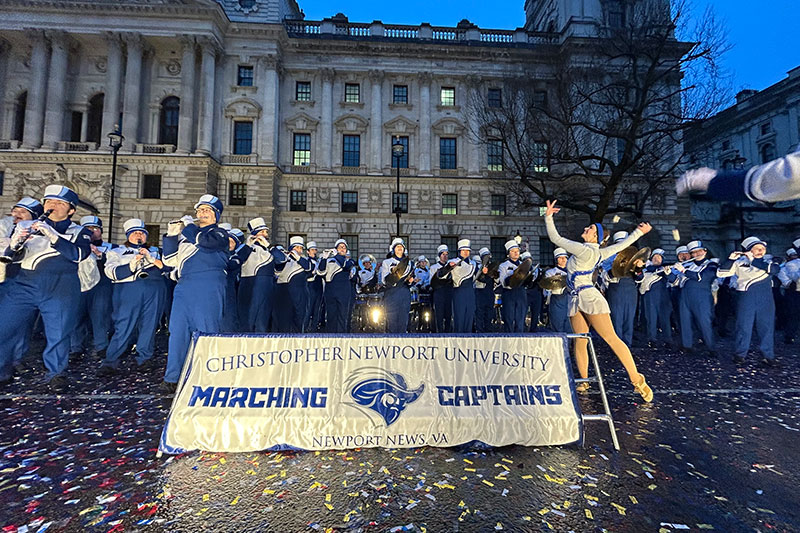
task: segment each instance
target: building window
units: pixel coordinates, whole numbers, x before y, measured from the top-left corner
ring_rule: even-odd
[[[295,99],[298,101],[311,101],[312,97],[311,88],[311,82],[303,81],[297,81],[296,84],[296,92]]]
[[[548,143],[535,142],[533,147],[534,149],[534,172],[548,172],[549,170]]]
[[[408,193],[403,192],[399,193],[394,192],[396,193],[392,193],[392,212],[395,213],[399,212],[402,213],[408,213]]]
[[[617,0],[608,3],[608,23],[610,28],[623,28],[625,25],[625,11],[623,3]]]
[[[403,156],[398,158],[399,157],[392,156],[392,168],[398,168],[398,163],[400,168],[408,168],[409,158],[409,136],[396,136],[391,138],[392,144],[401,143],[404,147]]]
[[[148,235],[146,242],[147,247],[158,247],[160,243],[160,225],[154,224],[145,224],[145,230],[147,231]]]
[[[443,193],[442,196],[442,215],[457,215],[457,194],[449,193]]]
[[[230,206],[246,206],[247,188],[247,183],[229,183],[229,195],[228,202]]]
[[[457,169],[456,138],[440,138],[440,169]]]
[[[347,243],[349,252],[351,257],[354,261],[358,261],[359,247],[359,239],[358,235],[354,234],[340,234],[340,238],[344,239]]]
[[[761,163],[764,164],[775,159],[776,155],[775,146],[771,143],[767,143],[761,146],[760,151]]]
[[[448,256],[451,260],[459,255],[457,251],[458,245],[459,236],[455,235],[441,235],[441,244],[445,244],[448,248],[449,251]]]
[[[345,103],[360,103],[360,85],[356,83],[345,83]]]
[[[289,211],[307,211],[307,192],[304,190],[290,190],[290,200]]]
[[[358,212],[358,193],[354,191],[343,191],[341,194],[341,211],[347,213],[354,213]]]
[[[455,87],[442,87],[440,95],[441,95],[440,102],[442,106],[455,106]]]
[[[81,134],[83,113],[78,111],[71,111],[70,130],[70,135],[69,140],[72,142],[81,142]]]
[[[13,140],[22,141],[23,139],[27,99],[27,91],[20,94],[16,99],[14,115],[14,123],[12,137]]]
[[[490,237],[490,252],[494,260],[502,260],[507,254],[505,250],[505,243],[507,239],[503,237]]]
[[[502,107],[502,90],[498,88],[488,88],[488,106],[494,108],[498,108]]]
[[[159,129],[159,144],[173,145],[177,145],[178,137],[178,129],[180,110],[180,99],[174,96],[170,96],[161,101],[161,105]],[[122,124],[120,120],[119,126],[122,128]]]
[[[308,166],[310,163],[310,141],[311,135],[307,133],[295,133],[293,137],[293,165],[298,166]]]
[[[502,141],[498,139],[492,139],[488,141],[487,150],[487,167],[490,172],[499,172],[503,171],[503,148]]]
[[[102,130],[102,124],[104,101],[104,93],[100,93],[93,96],[89,101],[87,121],[87,130],[86,141],[100,144],[104,136]]]
[[[760,125],[760,135],[766,135],[770,133],[771,131],[771,124],[772,123],[768,122]]]
[[[535,90],[533,94],[533,101],[534,107],[538,109],[542,109],[546,107],[547,99],[547,92],[543,90]]]
[[[142,177],[142,198],[147,199],[161,199],[161,175],[157,174],[144,174]]]
[[[343,135],[343,148],[342,165],[345,167],[356,167],[360,166],[360,135]]]
[[[393,104],[408,104],[408,85],[393,85]]]
[[[0,171],[0,195],[2,195],[4,190],[4,176],[5,172],[4,171]]]
[[[555,265],[555,259],[553,255],[556,246],[552,243],[548,237],[539,237],[539,261],[538,261],[540,265]]]
[[[238,86],[253,86],[253,78],[254,70],[252,66],[240,65],[238,66],[237,83]]]
[[[506,216],[506,196],[501,194],[493,194],[491,197],[491,210],[490,214],[493,216]]]
[[[253,121],[236,121],[234,124],[234,141],[233,154],[240,155],[248,155],[252,153],[252,145]]]

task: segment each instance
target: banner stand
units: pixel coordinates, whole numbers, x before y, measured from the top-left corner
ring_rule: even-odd
[[[605,388],[603,381],[597,356],[593,344],[591,335],[587,333],[576,334],[566,334],[567,338],[574,340],[585,339],[588,341],[588,353],[593,364],[595,376],[591,377],[573,379],[577,383],[597,383],[604,408],[605,414],[582,414],[583,421],[603,421],[607,422],[615,450],[619,451],[620,448]]]

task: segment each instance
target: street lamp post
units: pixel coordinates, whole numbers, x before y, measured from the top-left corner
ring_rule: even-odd
[[[110,203],[110,207],[108,225],[108,242],[112,242],[114,214],[114,206],[116,182],[117,158],[118,153],[123,143],[124,137],[121,132],[118,124],[115,124],[113,131],[108,134],[109,144],[112,150],[112,169],[111,182]]]
[[[396,237],[400,237],[400,222],[402,209],[401,209],[399,192],[400,184],[400,162],[404,154],[404,145],[400,142],[400,138],[398,135],[392,145],[392,157],[394,158],[396,169],[396,189],[394,210],[396,215]]]
[[[743,203],[738,201],[739,221],[739,225],[741,242],[745,240],[745,226],[743,212],[744,212]],[[741,156],[737,150],[737,155],[735,159],[734,157],[733,164],[735,169],[739,170],[743,169],[747,161],[747,159]]]

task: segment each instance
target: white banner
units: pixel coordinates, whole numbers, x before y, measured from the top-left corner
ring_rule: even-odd
[[[452,446],[477,441],[493,446],[517,444],[531,446],[575,443],[582,440],[582,419],[576,400],[566,337],[557,335],[483,336],[375,336],[277,335],[237,336],[196,334],[161,439],[160,450],[171,454],[191,450],[243,452],[290,448],[313,450],[382,447]]]

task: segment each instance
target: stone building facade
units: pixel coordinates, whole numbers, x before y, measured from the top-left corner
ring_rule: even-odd
[[[384,253],[396,226],[393,201],[408,209],[402,213],[400,234],[409,239],[411,254],[434,255],[437,244],[464,238],[503,254],[502,242],[519,233],[537,259],[552,261],[541,217],[518,208],[491,163],[485,146],[471,141],[466,105],[469,98],[502,88],[504,78],[526,77],[546,90],[551,61],[575,34],[585,37],[605,23],[604,2],[594,0],[592,12],[574,2],[527,2],[528,25],[514,30],[483,30],[465,20],[454,27],[351,23],[342,14],[322,21],[306,21],[295,0],[5,0],[0,3],[0,147],[1,206],[6,209],[23,194],[38,195],[48,183],[67,183],[108,218],[112,158],[106,135],[119,123],[125,140],[118,159],[113,239],[122,240],[122,220],[140,216],[151,228],[151,238],[164,231],[167,222],[187,213],[202,192],[217,193],[225,202],[224,220],[242,228],[255,215],[271,221],[274,242],[286,242],[291,235],[302,235],[327,248],[342,235],[360,252]],[[658,211],[666,234],[679,208],[670,197]],[[404,158],[393,159],[392,144],[404,144]],[[401,174],[400,197],[395,198],[397,166]],[[585,222],[576,218],[569,223],[576,227]]]
[[[769,161],[797,150],[800,146],[800,66],[789,72],[786,78],[762,91],[744,90],[737,95],[736,104],[688,130],[685,139],[685,148],[694,166],[707,166],[713,168],[746,168]],[[800,234],[800,202],[784,202],[771,206],[762,206],[696,201],[692,203],[693,224],[696,236],[709,242],[718,255],[737,248],[744,235],[757,235],[771,245],[771,252],[780,256]]]

